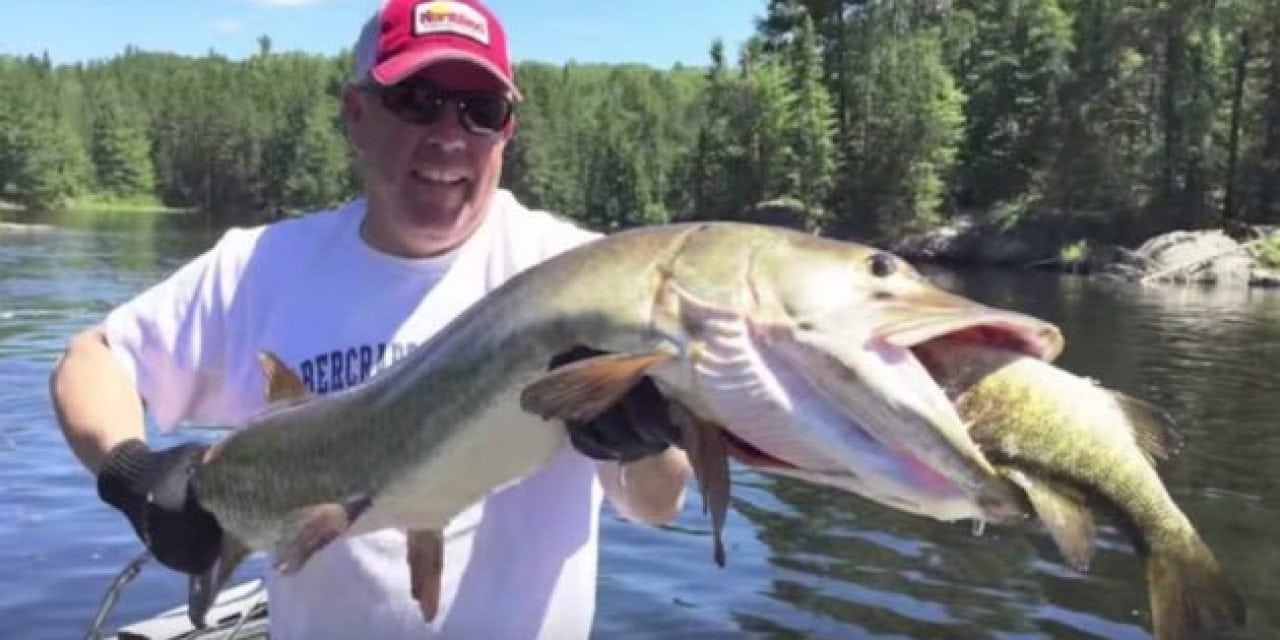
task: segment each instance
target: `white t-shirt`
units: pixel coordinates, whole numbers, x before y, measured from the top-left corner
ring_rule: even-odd
[[[466,243],[446,256],[410,261],[380,253],[365,245],[357,232],[366,207],[362,199],[332,210],[257,228],[229,230],[213,248],[108,316],[106,326],[111,349],[133,378],[159,428],[168,430],[182,422],[234,426],[264,408],[264,384],[255,354],[270,349],[298,372],[313,392],[323,394],[360,383],[429,337],[472,303],[522,269],[598,236],[545,213],[526,209],[507,191],[497,192],[484,223]],[[404,533],[383,531],[331,543],[294,576],[268,575],[271,630],[274,640],[333,638],[585,638],[594,613],[599,508],[603,493],[591,461],[567,447],[546,468],[466,509],[448,526],[440,613],[431,625],[425,624],[410,593]]]

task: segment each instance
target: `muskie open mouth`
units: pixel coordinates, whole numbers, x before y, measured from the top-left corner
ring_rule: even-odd
[[[926,349],[920,347],[939,341],[962,342],[1000,348],[1048,361],[1055,359],[1062,349],[1063,341],[1060,331],[1053,325],[1019,313],[979,306],[967,306],[961,309],[929,310],[904,313],[905,319],[880,325],[864,348],[876,352],[901,378],[901,385],[931,385],[933,390],[920,389],[920,397],[934,396],[937,402],[951,402],[933,374]],[[904,475],[904,481],[940,495],[953,491],[962,493],[952,480],[915,453],[881,437],[850,416],[844,425],[867,441],[869,450],[880,450],[883,459],[898,466]],[[783,459],[743,439],[729,430],[725,430],[726,451],[731,457],[745,465],[767,471],[789,472],[856,478],[856,472],[848,467],[837,472],[805,467]]]
[[[923,318],[917,321],[904,322],[881,331],[884,342],[912,350],[915,355],[919,355],[917,347],[926,343],[941,340],[975,343],[1014,351],[1046,361],[1051,361],[1059,355],[1063,347],[1063,337],[1055,326],[1018,313],[991,309],[975,317],[935,318]]]
[[[887,338],[896,344],[905,346],[935,380],[937,368],[926,346],[942,343],[979,345],[1014,352],[1051,363],[1062,352],[1064,340],[1059,329],[1055,326],[1029,317],[996,310],[995,318],[983,319],[956,327],[947,322],[933,327],[912,328]]]

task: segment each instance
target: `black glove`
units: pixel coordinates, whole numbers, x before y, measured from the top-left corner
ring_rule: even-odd
[[[123,512],[144,544],[161,563],[175,570],[194,575],[202,574],[213,565],[220,551],[222,531],[216,520],[196,503],[190,484],[191,473],[200,465],[207,445],[186,444],[154,452],[142,440],[130,439],[114,447],[105,459],[97,479],[98,494],[103,501]]]
[[[667,401],[649,377],[644,377],[617,402],[595,418],[588,421],[566,421],[571,444],[582,454],[596,460],[628,463],[663,452],[672,444],[679,445],[681,441],[681,431],[669,418]],[[605,353],[582,347],[576,347],[551,359],[550,368],[554,368],[585,358]]]

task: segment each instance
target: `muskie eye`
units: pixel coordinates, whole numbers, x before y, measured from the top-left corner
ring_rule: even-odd
[[[872,274],[879,278],[884,278],[896,273],[899,264],[893,254],[883,253],[877,253],[868,258],[868,263]]]

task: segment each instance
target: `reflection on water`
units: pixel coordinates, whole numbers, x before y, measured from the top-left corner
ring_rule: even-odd
[[[979,536],[965,523],[941,523],[894,512],[834,490],[734,469],[734,495],[726,533],[728,567],[714,566],[708,521],[697,496],[692,494],[677,524],[660,529],[625,524],[606,514],[596,631],[597,637],[932,638],[1147,638],[1146,597],[1140,563],[1118,532],[1104,528],[1097,561],[1086,576],[1065,567],[1048,537],[1031,528],[989,527]],[[1069,342],[1060,364],[1109,386],[1157,403],[1173,415],[1188,443],[1164,471],[1170,490],[1245,592],[1257,639],[1280,636],[1280,550],[1268,525],[1280,520],[1280,424],[1280,293],[1190,289],[1174,291],[1102,284],[1075,277],[991,271],[952,272],[933,269],[927,272],[947,287],[986,302],[1028,311],[1060,324]],[[81,632],[109,579],[139,549],[126,523],[97,502],[87,477],[61,443],[44,395],[46,374],[65,338],[209,245],[217,234],[190,217],[129,215],[105,219],[62,217],[52,229],[0,230],[0,568],[0,637],[65,638]],[[136,618],[183,600],[185,586],[180,578],[152,565],[124,595],[116,621]]]

